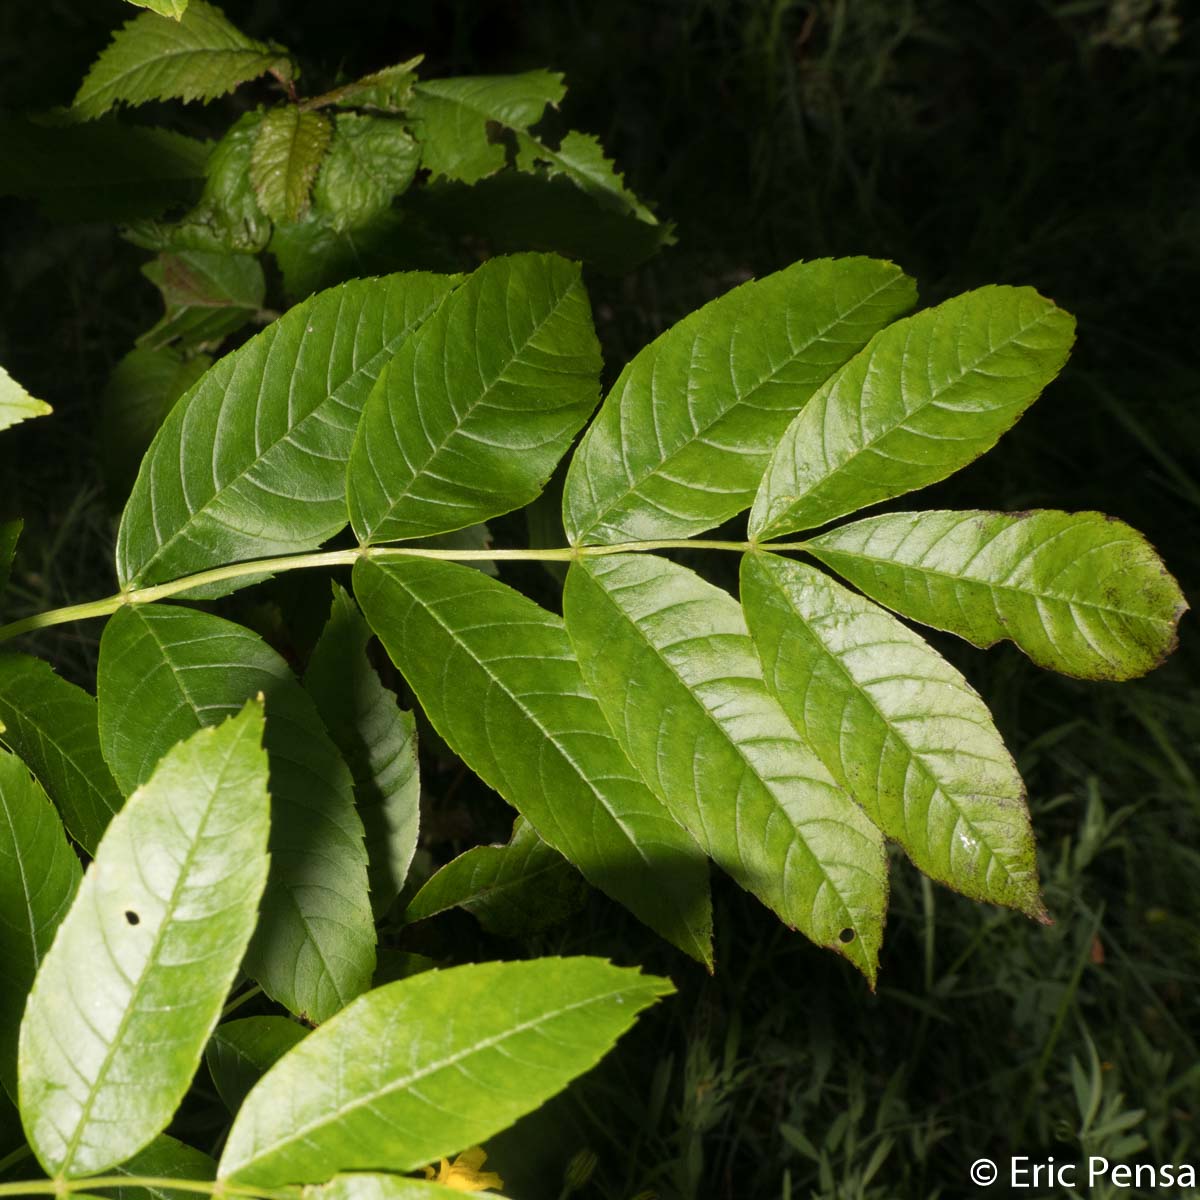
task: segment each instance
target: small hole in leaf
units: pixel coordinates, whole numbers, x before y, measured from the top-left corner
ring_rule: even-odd
[[[128,924],[132,926],[139,924],[140,920],[139,914],[132,910],[126,910],[125,914],[125,918]]]
[[[855,931],[850,928],[844,928],[839,934],[839,940],[844,944],[850,944],[855,938]]]

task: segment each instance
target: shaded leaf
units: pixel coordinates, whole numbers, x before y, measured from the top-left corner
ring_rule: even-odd
[[[250,631],[215,616],[179,607],[140,605],[123,608],[109,620],[101,640],[98,680],[101,741],[114,774],[126,789],[142,783],[167,747],[239,709],[248,698],[264,695],[267,715],[265,745],[270,763],[271,811],[271,873],[263,899],[260,921],[244,967],[271,998],[313,1021],[323,1021],[369,985],[374,966],[375,933],[369,903],[362,825],[354,809],[350,775],[309,699],[282,659]]]
[[[928,875],[973,898],[1016,908],[1037,919],[1046,919],[1038,887],[1035,846],[1022,781],[987,708],[965,679],[921,638],[877,606],[806,565],[760,554],[744,556],[742,567],[742,601],[767,684],[805,740],[886,835],[902,845],[915,865]]]
[[[397,558],[384,562],[359,560],[354,569],[354,591],[371,625],[413,689],[435,730],[474,771],[524,815],[542,839],[575,865],[589,882],[622,904],[655,931],[701,962],[711,963],[711,922],[706,861],[694,842],[648,790],[622,752],[584,681],[561,620],[506,586],[462,566],[437,560]]]
[[[550,255],[529,254],[491,260],[478,269],[398,352],[369,396],[350,459],[347,492],[352,524],[362,542],[418,537],[451,531],[520,507],[536,496],[597,402],[601,359],[579,266]]]
[[[0,739],[24,760],[54,802],[69,833],[88,854],[94,854],[109,821],[125,802],[105,763],[98,738],[96,702],[90,694],[56,675],[46,662],[23,654],[0,653]]]
[[[406,923],[422,920],[458,906],[473,914],[486,931],[504,937],[523,937],[554,925],[578,909],[583,898],[578,875],[562,856],[540,839],[531,824],[519,817],[508,845],[488,845],[471,848],[439,869],[418,891],[403,913]]]
[[[16,546],[23,528],[23,521],[19,519],[0,523],[0,600],[9,581],[12,562],[15,554]]]
[[[157,348],[178,340],[189,346],[210,342],[218,342],[253,318],[264,303],[265,282],[261,266],[253,255],[191,250],[165,254],[142,267],[142,272],[162,293],[165,309],[164,318],[136,340],[139,347]]]
[[[49,404],[32,396],[0,366],[0,432],[28,419],[49,414],[53,411]]]
[[[296,1022],[280,1016],[257,1016],[223,1023],[216,1028],[205,1050],[205,1060],[219,1096],[231,1113],[237,1112],[251,1089],[272,1065],[305,1037],[308,1031]]]
[[[252,1091],[235,1120],[219,1166],[220,1178],[259,1186],[324,1181],[337,1172],[359,1168],[407,1171],[487,1138],[555,1094],[602,1057],[642,1009],[673,990],[670,982],[594,959],[576,958],[481,964],[428,972],[375,990],[363,996],[281,1059]]]
[[[299,305],[217,364],[175,405],[147,454],[122,518],[117,547],[118,573],[123,586],[144,585],[237,560],[314,548],[346,524],[345,466],[365,397],[383,366],[458,281],[453,277],[414,273],[348,283]]]
[[[169,17],[179,20],[187,10],[188,0],[126,0],[136,6],[149,9],[162,16]]]
[[[423,60],[424,55],[419,55],[407,61],[385,68],[337,89],[328,96],[328,101],[338,107],[347,107],[373,109],[394,113],[404,112],[409,105],[413,87],[417,80],[416,69]]]
[[[312,653],[303,684],[353,775],[356,806],[364,827],[372,908],[377,918],[385,913],[403,886],[418,842],[420,797],[415,720],[412,713],[401,709],[394,694],[382,685],[366,654],[372,631],[347,592],[335,583],[330,617]]]
[[[544,165],[549,175],[563,174],[575,184],[602,204],[627,213],[648,224],[657,224],[657,217],[626,186],[614,163],[604,155],[603,147],[595,136],[570,130],[564,137],[556,150],[527,135],[519,134],[516,140],[518,148],[516,162],[519,168],[529,170]]]
[[[284,105],[269,110],[260,124],[250,159],[250,179],[263,212],[274,221],[298,221],[308,211],[312,186],[327,151],[332,133],[332,124],[323,114],[301,110],[293,105]]]
[[[131,1157],[164,1129],[186,1091],[255,925],[257,903],[267,876],[268,795],[261,706],[251,703],[236,717],[171,749],[110,825],[37,976],[21,1026],[19,1073],[21,1113],[29,1143],[48,1174],[70,1177],[100,1172]]]
[[[203,0],[193,0],[182,19],[173,20],[148,11],[122,26],[90,69],[69,110],[77,119],[92,120],[119,104],[138,105],[153,100],[209,101],[270,70],[287,77],[291,70],[286,56],[278,49],[245,36],[226,20],[220,10]]]
[[[563,595],[567,627],[589,685],[618,740],[655,793],[719,865],[788,923],[817,943],[844,955],[873,982],[875,976],[887,895],[887,870],[881,835],[859,806],[838,786],[768,692],[739,606],[729,595],[685,569],[653,555],[616,554],[573,562]]]
[[[192,1181],[215,1179],[217,1163],[208,1155],[166,1134],[162,1134],[127,1161],[111,1168],[111,1174]],[[159,1185],[149,1187],[129,1186],[103,1189],[101,1194],[114,1200],[190,1200],[196,1193]]]
[[[762,539],[819,526],[839,516],[944,479],[988,450],[1019,418],[1064,365],[1074,338],[1075,319],[1030,288],[989,286],[959,296],[889,326],[822,387],[787,430],[771,457],[750,517],[751,538]]]
[[[68,909],[82,875],[80,863],[67,840],[60,818],[42,789],[19,758],[0,749],[0,960],[4,965],[4,986],[0,990],[0,1083],[14,1103],[17,1097],[17,1038],[26,996],[59,924]]]
[[[1187,606],[1179,587],[1144,536],[1127,525],[1101,513],[1042,510],[1010,514],[986,511],[895,513],[855,522],[812,540],[807,548],[861,590],[902,615],[955,634],[983,648],[1010,639],[1038,665],[1081,678],[1119,680],[1146,674],[1174,649],[1177,623]]]
[[[683,319],[635,356],[621,373],[571,462],[564,497],[564,523],[571,542],[611,544],[645,539],[686,537],[707,530],[749,506],[775,444],[815,390],[877,331],[914,303],[915,284],[892,264],[863,258],[799,263],[764,279],[744,284]]]
[[[316,178],[313,196],[314,206],[329,217],[332,227],[339,232],[361,224],[387,208],[395,196],[407,190],[420,164],[420,147],[399,121],[363,114],[344,113],[336,117],[332,144]]]

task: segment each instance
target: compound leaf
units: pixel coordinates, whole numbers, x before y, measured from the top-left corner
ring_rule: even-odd
[[[267,715],[266,747],[272,777],[271,869],[258,928],[244,967],[271,998],[314,1022],[324,1020],[369,986],[374,967],[375,934],[369,902],[362,824],[354,808],[351,777],[312,704],[283,660],[253,633],[222,618],[180,607],[144,605],[125,607],[111,618],[102,635],[98,673],[101,741],[113,772],[127,789],[142,783],[166,748],[239,708],[249,697],[264,695]]]
[[[588,690],[560,619],[505,585],[467,567],[430,559],[397,558],[386,561],[360,561],[354,568],[354,590],[371,625],[413,689],[434,728],[463,760],[527,818],[541,838],[575,865],[591,884],[610,895],[655,931],[701,962],[711,963],[711,922],[706,861],[697,846],[642,782],[613,737],[597,703]]]
[[[97,707],[92,695],[56,675],[48,663],[30,656],[6,653],[0,656],[0,739],[26,762],[57,807],[70,834],[88,854],[94,854],[107,824],[125,802],[102,756],[97,729]]]
[[[231,1113],[237,1113],[250,1090],[272,1065],[306,1036],[308,1031],[301,1025],[285,1017],[268,1015],[252,1017],[223,1023],[214,1031],[205,1051],[205,1060],[219,1096]]]
[[[553,255],[529,254],[493,259],[481,266],[397,353],[368,398],[350,459],[348,495],[352,524],[362,542],[421,537],[462,528],[519,507],[535,498],[597,402],[601,358],[579,267]]]
[[[203,0],[193,0],[186,14],[176,21],[153,12],[143,13],[121,27],[90,69],[72,103],[70,114],[83,121],[99,117],[119,103],[138,105],[154,100],[208,101],[233,90],[240,84],[270,71],[286,76],[291,73],[288,59],[279,49],[249,38],[234,27],[217,8]]]
[[[928,875],[976,899],[1016,908],[1037,919],[1046,919],[1038,888],[1036,855],[1022,780],[982,700],[963,677],[923,640],[889,614],[811,567],[763,554],[744,556],[741,573],[743,606],[768,686],[803,737],[884,833],[901,844],[915,865]]]
[[[915,284],[891,263],[858,258],[797,264],[761,280],[742,285],[685,318],[646,347],[624,368],[572,460],[564,496],[564,523],[571,542],[610,544],[647,539],[687,537],[711,528],[750,505],[772,450],[792,419],[818,387],[877,331],[915,302]]]
[[[82,874],[79,860],[69,845],[60,818],[48,798],[20,758],[0,749],[0,962],[4,962],[5,984],[0,990],[0,1083],[15,1104],[17,1098],[16,1075],[18,1032],[27,994],[59,924],[70,905]]]
[[[308,211],[313,183],[327,151],[332,134],[332,124],[326,116],[318,112],[302,111],[294,105],[285,105],[270,109],[260,124],[250,160],[250,179],[263,212],[274,221],[298,222]]]
[[[372,907],[376,917],[382,917],[403,887],[418,842],[420,791],[414,714],[399,708],[396,697],[382,685],[366,654],[373,632],[346,591],[334,583],[330,617],[312,653],[303,683],[353,775],[356,806],[364,826]]]
[[[12,378],[4,368],[0,365],[0,432],[28,419],[49,414],[53,411],[50,405],[34,397]]]
[[[362,1168],[407,1171],[484,1139],[535,1108],[597,1062],[642,1009],[673,990],[670,982],[589,957],[471,965],[429,972],[373,990],[308,1037],[278,1062],[251,1092],[233,1124],[219,1168],[220,1178],[261,1187],[328,1180],[336,1172]]]
[[[810,541],[809,550],[869,596],[902,615],[952,633],[984,648],[1007,638],[1040,666],[1085,679],[1122,680],[1140,676],[1157,667],[1175,646],[1177,622],[1188,607],[1178,585],[1144,536],[1127,525],[1101,513],[1044,510],[1018,513],[937,511],[889,514],[852,523]]]
[[[652,555],[615,554],[572,563],[564,594],[565,621],[585,676],[618,740],[650,786],[719,866],[812,941],[844,955],[872,981],[876,972],[887,894],[886,861],[880,832],[834,780],[768,692],[739,605],[729,595],[684,568]]]
[[[365,114],[343,113],[336,117],[332,143],[315,182],[313,201],[316,209],[328,216],[332,228],[339,233],[368,221],[389,206],[393,198],[409,188],[420,163],[420,146],[398,120]]]
[[[185,1094],[252,933],[267,872],[268,800],[261,706],[252,702],[237,716],[172,748],[109,826],[37,976],[21,1026],[19,1070],[20,1108],[29,1143],[48,1174],[70,1177],[99,1172],[132,1156],[164,1129]]]
[[[312,549],[346,523],[345,467],[365,397],[384,364],[456,284],[456,277],[417,272],[352,282],[322,293],[297,306],[250,341],[222,359],[176,403],[147,454],[122,518],[117,545],[118,574],[124,586],[145,585],[235,560]]]

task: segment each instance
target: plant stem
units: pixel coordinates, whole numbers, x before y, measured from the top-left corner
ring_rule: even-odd
[[[0,1183],[0,1197],[10,1196],[17,1197],[36,1195],[66,1196],[76,1192],[88,1192],[94,1189],[122,1189],[137,1188],[181,1191],[221,1197],[243,1197],[249,1200],[292,1200],[296,1191],[274,1190],[236,1184],[221,1180],[195,1180],[165,1177],[120,1174],[76,1179],[46,1179]]]
[[[246,561],[215,568],[156,585],[129,589],[105,598],[34,614],[0,627],[0,643],[27,633],[65,623],[110,615],[123,606],[150,603],[186,593],[191,590],[250,576],[269,576],[300,569],[348,566],[361,559],[384,561],[401,558],[426,558],[453,561],[567,561],[625,553],[635,553],[672,549],[703,549],[742,553],[756,550],[793,551],[805,548],[806,542],[762,543],[700,539],[672,540],[668,539],[598,546],[586,546],[545,549],[437,549],[419,546],[361,546],[356,549],[312,553]]]

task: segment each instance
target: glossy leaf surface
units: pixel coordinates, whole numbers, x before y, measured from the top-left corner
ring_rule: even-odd
[[[786,921],[818,944],[842,953],[873,981],[888,889],[882,836],[797,733],[766,687],[739,605],[730,596],[689,571],[656,556],[619,554],[572,563],[564,596],[565,620],[588,682],[618,739],[653,790],[721,867]]]
[[[324,292],[297,306],[250,341],[218,362],[173,408],[147,455],[122,518],[117,547],[118,573],[123,584],[148,584],[235,560],[312,549],[346,524],[345,465],[365,398],[383,366],[454,285],[455,277],[411,273],[354,282]]]
[[[1036,857],[1023,783],[984,703],[961,675],[917,635],[879,607],[809,566],[762,554],[745,556],[742,566],[742,602],[768,686],[808,744],[886,835],[898,842],[924,873],[974,898],[1016,908],[1036,918],[1045,918],[1038,887]]]
[[[1075,320],[1032,289],[993,286],[966,293],[891,325],[824,385],[785,433],[771,457],[749,520],[751,536],[763,539],[819,526],[837,517],[944,479],[988,450],[1015,423],[1066,362],[1074,337]]]
[[[396,696],[382,685],[367,656],[367,646],[374,635],[348,593],[335,583],[331,615],[312,653],[303,684],[353,775],[356,807],[364,827],[372,908],[377,918],[384,914],[403,886],[416,848],[419,829],[420,786],[414,714],[400,708]]]
[[[713,527],[749,506],[772,451],[787,426],[817,388],[879,330],[915,302],[915,284],[891,263],[860,258],[800,263],[758,281],[746,283],[684,318],[635,356],[622,371],[572,461],[564,496],[564,523],[572,543],[610,544],[646,539],[687,537]]]
[[[401,348],[369,395],[350,459],[347,493],[353,527],[363,542],[427,536],[458,529],[519,507],[536,497],[597,402],[601,359],[579,266],[552,255],[528,254],[490,260],[477,270]]]
[[[59,677],[45,661],[21,654],[0,653],[0,740],[24,760],[54,802],[70,835],[89,853],[93,855],[110,820],[125,802],[104,760],[99,743],[96,701],[87,692]]]
[[[0,366],[0,432],[28,419],[49,414],[53,411],[49,404],[34,397],[29,393]]]
[[[1175,646],[1177,624],[1187,606],[1179,587],[1143,535],[1123,523],[1099,513],[1044,510],[1012,514],[981,511],[939,511],[890,514],[853,523],[811,541],[810,550],[866,594],[904,616],[956,634],[982,648],[1010,639],[1039,666],[1086,679],[1119,680],[1141,676],[1158,665]]]
[[[584,680],[561,620],[506,586],[466,567],[440,561],[396,558],[385,562],[359,561],[354,570],[354,589],[369,622],[413,689],[435,730],[477,774],[522,813],[543,839],[576,866],[585,878],[681,949],[704,963],[711,962],[711,917],[705,856],[644,784],[620,748]]]
[[[307,1030],[301,1025],[284,1017],[267,1015],[245,1018],[223,1023],[214,1031],[205,1051],[205,1060],[219,1096],[231,1113],[236,1113],[251,1089],[272,1065],[306,1036]]]
[[[17,1038],[26,996],[59,924],[70,905],[82,875],[79,859],[69,844],[57,812],[24,763],[14,755],[0,749],[0,960],[4,965],[4,985],[0,990],[0,1084],[15,1103],[16,1099]]]
[[[110,619],[102,638],[98,671],[101,741],[113,772],[127,789],[144,782],[158,757],[177,741],[239,709],[250,697],[265,696],[271,799],[271,874],[263,900],[261,918],[244,967],[271,998],[314,1021],[323,1021],[369,985],[374,966],[375,934],[369,902],[362,824],[354,808],[351,777],[312,704],[283,660],[253,633],[222,618],[180,607],[141,605],[124,608]]]
[[[21,1114],[29,1142],[46,1172],[71,1177],[103,1171],[143,1148],[167,1125],[188,1087],[254,928],[257,904],[267,877],[268,796],[261,707],[251,703],[236,717],[171,749],[110,825],[36,979],[21,1028],[19,1074]]]
[[[597,1062],[642,1009],[673,990],[669,982],[596,959],[570,958],[472,965],[426,973],[371,991],[306,1039],[274,1066],[250,1094],[234,1122],[219,1168],[220,1177],[261,1186],[324,1181],[339,1171],[362,1169],[410,1170],[487,1138],[543,1102]]]
[[[312,186],[325,155],[333,132],[331,121],[322,113],[301,110],[294,105],[287,104],[269,110],[259,128],[250,160],[250,179],[263,212],[274,221],[296,221],[302,218],[309,208]]]

